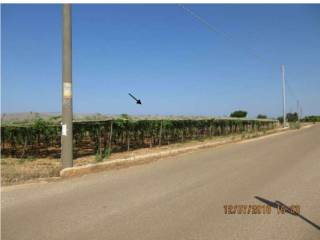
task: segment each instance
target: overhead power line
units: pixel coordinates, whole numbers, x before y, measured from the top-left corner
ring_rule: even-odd
[[[177,5],[181,8],[199,22],[202,23],[205,27],[211,31],[222,35],[230,41],[235,42],[236,42],[235,38],[229,33],[218,28],[214,26],[210,23],[204,18],[202,17],[194,11],[182,4]],[[274,64],[259,54],[256,53],[254,49],[246,47],[242,48],[248,53],[249,53],[261,62],[270,66],[275,67],[275,64]],[[289,84],[288,80],[286,80],[286,84],[288,88],[290,95],[297,100],[298,100],[292,89]]]
[[[189,14],[195,19],[197,20],[208,28],[209,30],[222,35],[231,41],[236,42],[236,41],[233,36],[225,31],[221,30],[214,26],[210,23],[204,18],[199,15],[189,8],[182,4],[178,4],[178,6],[182,8],[183,10]],[[256,53],[254,49],[246,47],[243,47],[244,50],[252,55],[259,60],[259,61],[271,66],[274,67],[274,65],[267,59]]]

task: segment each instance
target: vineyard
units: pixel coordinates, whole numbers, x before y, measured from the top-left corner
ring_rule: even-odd
[[[141,148],[158,146],[192,140],[199,140],[210,137],[270,130],[278,126],[278,121],[266,119],[236,119],[232,118],[222,119],[212,119],[190,120],[140,120],[118,119],[98,121],[88,121],[74,122],[73,127],[74,157],[96,154],[102,155],[107,153],[125,151]],[[61,126],[38,118],[34,123],[19,125],[10,124],[1,126],[1,145],[2,155],[21,158],[31,157],[50,157],[59,158],[60,154]]]

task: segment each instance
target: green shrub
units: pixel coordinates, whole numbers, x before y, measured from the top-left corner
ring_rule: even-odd
[[[234,111],[234,112],[230,114],[230,117],[241,118],[245,118],[247,116],[247,112],[242,110],[236,110],[238,111]]]
[[[290,129],[300,129],[301,125],[300,127],[300,122],[290,122],[289,125]]]
[[[97,151],[95,157],[96,162],[102,162],[103,160],[102,154],[99,153],[99,151]]]
[[[258,116],[257,114],[257,119],[267,119],[267,115],[259,114]]]
[[[96,153],[95,158],[96,162],[101,162],[105,159],[109,158],[109,157],[111,154],[111,149],[107,148],[105,150],[101,152],[101,155],[99,149]]]

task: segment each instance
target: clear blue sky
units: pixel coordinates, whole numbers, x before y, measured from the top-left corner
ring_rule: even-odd
[[[228,115],[232,111],[238,109],[248,110],[250,117],[262,113],[272,116],[280,116],[282,109],[280,64],[285,63],[288,80],[292,91],[288,93],[288,111],[296,111],[296,99],[293,94],[299,98],[305,115],[320,113],[320,5],[187,5],[221,31],[226,31],[234,37],[232,42],[222,34],[212,32],[176,5],[73,5],[73,70],[74,112],[81,113],[133,114],[188,115]],[[61,46],[62,42],[61,27],[61,5],[1,5],[2,28],[1,32],[2,88],[2,112],[59,112],[61,108]],[[264,64],[245,49],[252,48],[258,54],[269,60],[271,64]],[[143,106],[136,105],[128,96],[129,91],[143,100]]]

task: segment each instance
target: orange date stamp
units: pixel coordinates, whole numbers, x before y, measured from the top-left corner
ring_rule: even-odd
[[[271,214],[272,212],[272,208],[270,205],[264,204],[254,204],[250,205],[246,204],[239,204],[241,205],[235,204],[229,204],[223,206],[224,213],[232,215],[237,214],[257,215],[258,214]],[[275,208],[277,214],[283,214],[288,213],[293,214],[295,215],[300,214],[300,205],[299,205],[283,206],[280,205]]]

